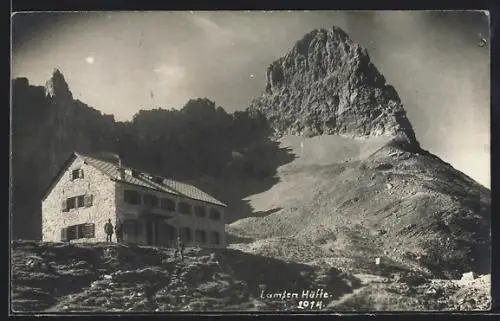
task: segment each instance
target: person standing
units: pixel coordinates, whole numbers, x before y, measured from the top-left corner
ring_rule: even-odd
[[[104,227],[106,235],[106,242],[112,242],[113,228],[113,226],[111,222],[111,219],[108,219],[108,221],[105,225]]]
[[[185,249],[184,243],[182,241],[180,236],[178,236],[177,239],[177,246],[176,250],[174,254],[175,258],[176,257],[178,256],[176,255],[180,253],[181,257],[181,259],[183,259],[184,251],[184,247]]]
[[[115,227],[115,231],[117,242],[117,243],[121,243],[123,239],[123,225],[120,219],[118,219],[118,221]]]

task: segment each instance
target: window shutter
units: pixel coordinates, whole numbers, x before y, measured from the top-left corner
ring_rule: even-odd
[[[82,225],[80,224],[81,225],[76,225],[74,226],[75,232],[75,239],[78,239],[82,237]]]
[[[67,200],[62,200],[61,205],[61,209],[63,212],[67,212],[68,211]]]
[[[85,195],[84,199],[84,203],[85,207],[88,207],[92,206],[93,202],[93,195]]]
[[[80,234],[79,234],[81,238],[90,238],[94,237],[93,234],[93,224],[91,223],[80,224],[80,230],[81,228]]]
[[[84,178],[84,174],[83,169],[79,169],[79,178],[83,178],[82,179]]]
[[[88,238],[88,224],[81,224],[80,226],[81,230],[81,235],[80,233],[81,238]]]
[[[67,228],[62,228],[61,231],[61,241],[64,242],[68,240],[67,235]]]
[[[78,226],[73,225],[68,227],[67,228],[67,240],[71,240],[76,239],[77,234],[76,227]]]
[[[71,169],[69,172],[70,181],[71,181],[75,180],[73,178],[73,173]]]
[[[95,236],[95,224],[91,223],[87,223],[86,225],[85,223],[85,237],[88,238],[94,238]]]

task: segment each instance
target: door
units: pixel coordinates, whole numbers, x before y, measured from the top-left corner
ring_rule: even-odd
[[[160,225],[158,221],[154,221],[153,223],[154,237],[153,245],[160,245],[159,230],[159,225]]]
[[[149,245],[154,245],[154,225],[155,225],[153,221],[148,221],[150,220],[146,221],[146,244]]]
[[[146,244],[149,245],[158,245],[158,225],[159,225],[157,221],[148,220],[147,222],[146,220]]]

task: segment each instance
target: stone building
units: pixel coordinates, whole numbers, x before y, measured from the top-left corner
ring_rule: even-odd
[[[124,167],[119,159],[113,161],[74,152],[70,156],[52,182],[42,199],[42,241],[58,242],[62,241],[81,242],[104,242],[107,238],[103,227],[110,218],[114,227],[119,219],[123,224],[123,242],[147,245],[172,246],[179,235],[187,246],[194,245],[215,248],[226,247],[224,211],[227,206],[213,197],[193,186],[133,169]]]

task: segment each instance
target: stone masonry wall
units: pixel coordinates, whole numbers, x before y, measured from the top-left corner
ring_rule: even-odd
[[[87,242],[104,242],[106,238],[104,230],[104,225],[110,218],[114,226],[116,221],[115,190],[115,182],[94,167],[84,164],[81,159],[76,158],[61,177],[59,181],[48,195],[42,202],[42,241],[61,242],[61,228],[77,224],[90,223],[95,223],[95,238],[85,238],[71,241],[72,243]],[[71,197],[90,193],[93,197],[92,206],[72,209],[66,212],[62,212],[62,200]],[[84,178],[72,181],[70,175],[73,169],[83,168]]]

